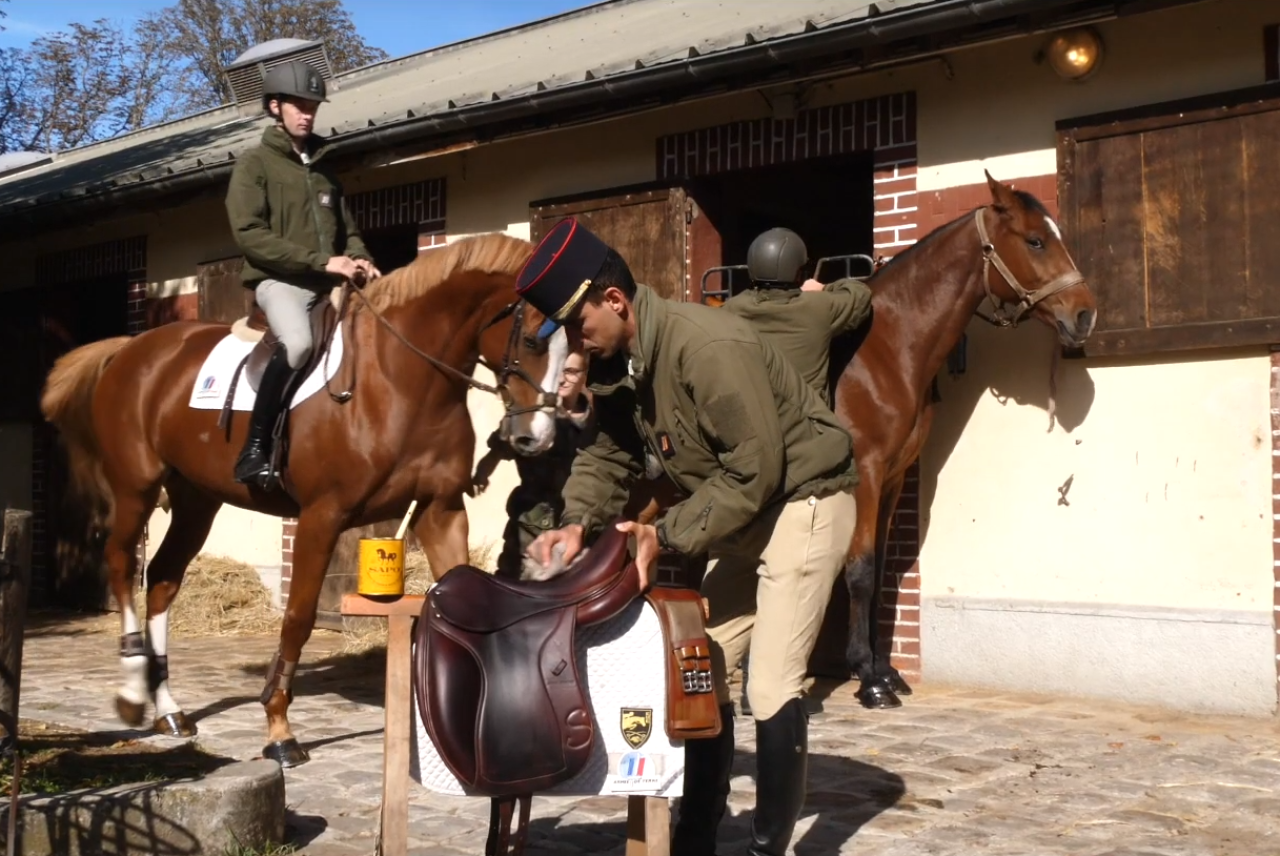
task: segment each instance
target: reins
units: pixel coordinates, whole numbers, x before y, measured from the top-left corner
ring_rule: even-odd
[[[499,382],[493,385],[482,382],[418,348],[388,321],[385,316],[374,307],[362,290],[349,280],[345,280],[336,326],[341,325],[348,315],[346,311],[350,294],[355,294],[375,319],[403,345],[413,353],[443,373],[461,381],[471,387],[501,397],[507,417],[524,413],[557,408],[558,402],[555,392],[548,393],[520,367],[517,345],[523,326],[524,301],[517,300],[507,304],[479,329],[479,335],[514,314],[513,324],[504,353],[502,366],[496,369],[480,355],[476,361],[493,373]],[[507,388],[507,381],[514,374],[539,392],[535,405],[528,407],[514,407]],[[330,397],[340,404],[352,398],[352,391],[348,390],[336,395],[329,391]],[[326,350],[324,375],[328,377],[327,362],[330,353]]]

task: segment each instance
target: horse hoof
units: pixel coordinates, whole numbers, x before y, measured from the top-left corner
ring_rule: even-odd
[[[902,702],[887,684],[875,682],[860,688],[855,696],[863,707],[869,709],[889,709],[901,707]]]
[[[894,692],[900,695],[907,696],[913,695],[913,690],[898,673],[894,672],[888,679],[890,689]]]
[[[284,768],[296,767],[309,761],[309,755],[300,745],[294,737],[286,740],[276,741],[269,744],[263,749],[263,758],[277,761]]]
[[[130,701],[118,695],[115,701],[116,712],[121,721],[128,726],[136,728],[144,725],[146,708],[145,703],[138,703]]]
[[[181,738],[195,736],[198,732],[196,725],[182,710],[155,719],[153,723],[153,730],[157,733],[165,736]]]

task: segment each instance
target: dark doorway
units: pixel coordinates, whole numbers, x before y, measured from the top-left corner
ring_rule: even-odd
[[[810,276],[819,257],[873,253],[874,175],[870,154],[860,154],[816,159],[700,178],[690,185],[691,192],[720,237],[719,258],[700,256],[707,266],[745,264],[749,245],[761,232],[774,227],[790,228],[799,234],[806,245],[810,261],[805,274]],[[735,294],[747,284],[744,271],[733,276],[730,289]],[[824,271],[822,278],[828,281],[844,274],[840,266]],[[725,286],[713,278],[706,283],[709,290]],[[705,270],[691,272],[699,280]]]
[[[361,235],[374,260],[375,266],[384,274],[410,263],[418,256],[419,230],[417,223],[383,227],[369,230]]]
[[[96,540],[101,533],[94,532],[84,503],[70,493],[66,455],[57,440],[55,431],[37,415],[36,442],[43,443],[45,455],[44,560],[50,594],[57,605],[98,610],[110,606],[105,569]],[[128,333],[129,278],[123,273],[75,283],[41,288],[36,293],[42,335],[39,356],[39,390],[56,360],[77,346]]]
[[[871,154],[863,153],[845,156],[823,158],[708,177],[695,181],[689,189],[714,228],[712,232],[719,237],[718,253],[694,246],[697,269],[691,272],[697,283],[709,267],[745,265],[749,245],[759,234],[772,227],[790,228],[801,236],[807,247],[809,262],[802,275],[812,277],[819,258],[852,255],[874,256],[874,170]],[[849,593],[842,576],[836,580],[817,644],[810,660],[810,674],[819,678],[848,679],[849,675],[843,654],[848,631]],[[707,292],[726,289],[735,295],[749,284],[744,269],[707,277]],[[843,337],[832,343],[832,366],[846,364],[856,346],[853,337]],[[848,274],[843,263],[823,267],[820,279],[828,283]],[[849,272],[862,277],[871,272],[858,264]]]

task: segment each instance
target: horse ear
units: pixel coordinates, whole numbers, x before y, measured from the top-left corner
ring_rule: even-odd
[[[992,206],[999,214],[1006,214],[1014,204],[1012,189],[1007,185],[993,178],[989,172],[984,169],[984,173],[992,196]]]

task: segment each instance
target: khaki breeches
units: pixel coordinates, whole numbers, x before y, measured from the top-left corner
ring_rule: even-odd
[[[756,521],[709,550],[709,563],[700,591],[709,604],[707,625],[719,704],[731,703],[728,678],[750,652],[750,677],[746,690],[755,720],[770,719],[788,699],[802,697],[809,662],[836,579],[844,567],[856,522],[856,501],[851,493],[841,493],[824,498],[795,500],[767,511]]]

